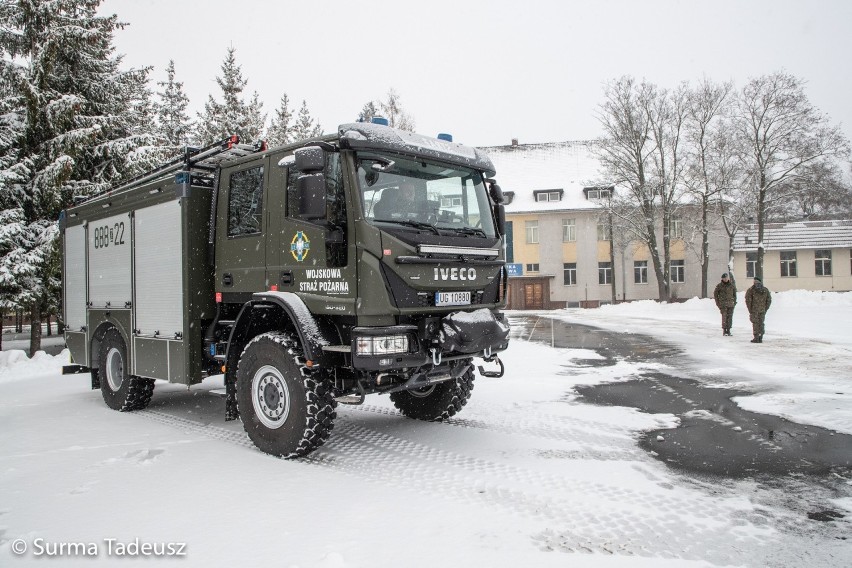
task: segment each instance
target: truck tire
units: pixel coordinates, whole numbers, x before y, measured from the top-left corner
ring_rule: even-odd
[[[470,364],[472,360],[467,360],[459,364],[471,365],[468,371],[456,380],[451,380],[430,385],[415,391],[403,391],[392,393],[390,397],[395,406],[407,417],[427,421],[443,421],[458,413],[468,401],[474,386],[474,367]]]
[[[131,411],[144,409],[150,402],[154,388],[154,380],[130,375],[127,354],[127,349],[121,333],[117,329],[113,328],[106,333],[102,342],[98,359],[99,363],[98,376],[103,399],[110,408],[120,411]]]
[[[258,336],[246,346],[240,358],[237,373],[237,403],[245,431],[256,446],[262,451],[278,457],[289,458],[304,457],[325,443],[331,432],[336,414],[336,402],[328,385],[318,377],[318,373],[305,366],[302,350],[298,341],[293,335],[280,332],[270,332]]]

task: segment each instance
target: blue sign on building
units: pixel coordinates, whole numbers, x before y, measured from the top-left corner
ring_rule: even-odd
[[[507,273],[509,277],[519,276],[523,276],[523,263],[507,263],[506,265]]]

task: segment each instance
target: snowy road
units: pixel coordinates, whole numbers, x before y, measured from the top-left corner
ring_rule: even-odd
[[[626,353],[595,349],[607,334],[596,330],[585,347],[559,348],[530,341],[527,326],[515,325],[512,347],[504,357],[508,373],[503,379],[478,379],[470,404],[446,425],[413,421],[400,416],[385,397],[369,397],[364,407],[342,407],[330,442],[306,460],[285,462],[255,451],[237,422],[224,423],[220,384],[214,378],[191,390],[159,382],[149,410],[122,415],[105,408],[99,392],[87,390],[88,375],[64,376],[52,373],[0,384],[0,566],[20,566],[38,563],[34,543],[95,543],[100,561],[114,560],[104,540],[186,543],[186,558],[157,557],[153,564],[317,566],[660,566],[705,565],[845,566],[851,557],[852,486],[848,478],[815,479],[806,476],[737,480],[678,473],[639,448],[642,432],[677,426],[674,414],[649,414],[630,408],[584,404],[572,389],[576,385],[609,383],[652,372],[671,371],[667,348],[642,351],[637,343]],[[67,555],[52,560],[58,565],[92,565],[97,559]],[[839,510],[846,517],[812,521],[807,514]],[[22,556],[12,554],[18,538],[30,546]]]

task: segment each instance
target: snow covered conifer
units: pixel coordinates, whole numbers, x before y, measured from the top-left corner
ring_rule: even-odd
[[[124,26],[115,15],[101,16],[96,13],[101,0],[19,0],[0,3],[0,39],[2,87],[0,131],[0,190],[4,208],[20,208],[20,230],[16,235],[16,246],[4,251],[0,264],[18,280],[17,306],[29,310],[33,326],[31,350],[40,348],[41,313],[50,307],[49,292],[56,281],[56,218],[76,195],[84,195],[106,189],[155,163],[160,157],[153,136],[147,132],[146,123],[150,109],[146,83],[149,69],[119,70],[121,57],[114,54],[113,33]]]
[[[262,104],[259,100],[257,93],[254,93],[250,102],[246,103],[242,95],[247,83],[235,58],[235,48],[230,47],[221,68],[223,76],[215,78],[222,92],[222,103],[218,102],[211,94],[205,104],[204,111],[198,114],[196,136],[200,144],[205,145],[235,134],[240,136],[243,142],[251,142],[259,140],[264,128],[266,117],[262,110]]]
[[[415,122],[412,116],[403,109],[400,96],[394,88],[390,88],[384,101],[369,101],[362,108],[358,116],[358,122],[369,122],[375,117],[380,116],[386,118],[390,126],[399,129],[413,132],[415,128]]]
[[[281,98],[280,104],[270,125],[267,136],[268,143],[272,147],[286,144],[293,141],[292,131],[293,127],[292,123],[293,113],[289,107],[289,99],[286,93]]]
[[[309,111],[305,100],[304,99],[298,113],[296,122],[293,128],[293,140],[302,140],[322,135],[322,129],[319,123],[315,123]]]
[[[403,109],[400,96],[395,89],[390,88],[384,101],[379,101],[379,107],[384,117],[388,119],[390,126],[399,129],[413,132],[416,126],[413,117]]]
[[[158,133],[164,140],[165,144],[175,151],[188,144],[192,127],[187,111],[189,100],[183,89],[183,82],[175,81],[175,70],[174,61],[170,60],[166,70],[168,80],[156,83],[164,90],[157,92],[159,101],[156,106]]]
[[[358,122],[371,122],[372,118],[379,115],[379,112],[374,101],[370,101],[365,104],[358,116]]]

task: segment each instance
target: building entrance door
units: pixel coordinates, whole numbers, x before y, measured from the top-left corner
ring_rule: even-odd
[[[544,309],[543,300],[543,283],[527,283],[524,285],[525,299],[525,309]]]

